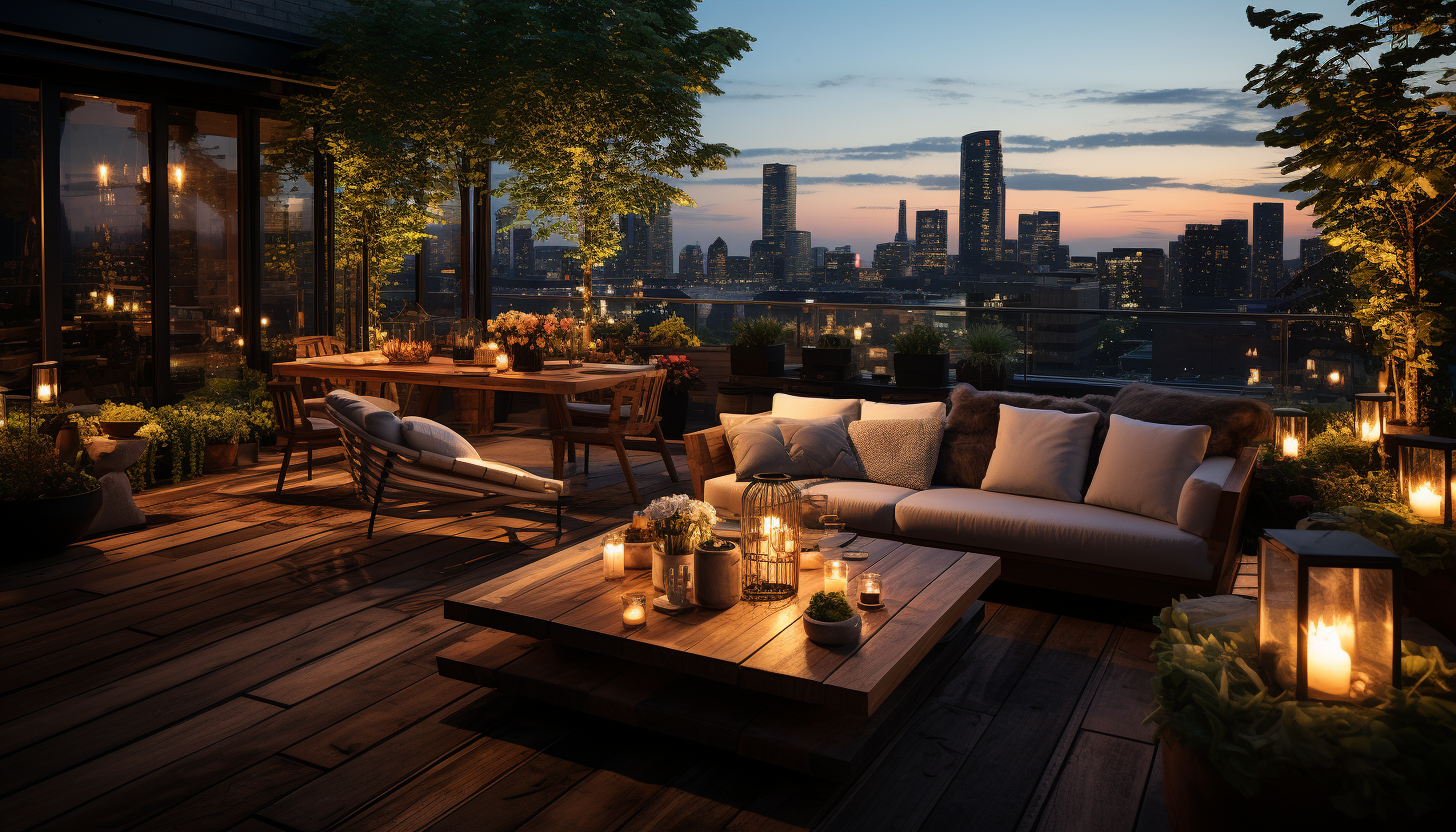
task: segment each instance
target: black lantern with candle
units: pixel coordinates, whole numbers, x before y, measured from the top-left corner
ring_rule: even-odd
[[[1276,684],[1302,699],[1361,702],[1398,683],[1400,676],[1400,558],[1356,534],[1343,531],[1267,530],[1260,543],[1259,572],[1259,662]]]
[[[1354,417],[1357,437],[1364,442],[1378,442],[1384,434],[1385,427],[1393,412],[1395,396],[1385,393],[1359,393],[1354,395]]]
[[[1275,408],[1273,412],[1275,419],[1275,427],[1274,440],[1276,448],[1284,458],[1298,458],[1306,449],[1308,438],[1308,420],[1305,411],[1295,408]]]
[[[1452,502],[1456,492],[1456,473],[1453,469],[1453,453],[1456,449],[1456,439],[1412,434],[1386,434],[1385,439],[1385,453],[1396,461],[1400,495],[1416,516],[1427,522],[1452,526],[1453,516]]]

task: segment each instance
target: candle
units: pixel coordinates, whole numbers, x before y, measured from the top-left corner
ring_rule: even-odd
[[[1329,382],[1332,386],[1337,386],[1341,384],[1342,376],[1340,372],[1336,370],[1337,371],[1331,371],[1328,376]]]
[[[853,338],[855,342],[861,341],[863,333],[862,328],[856,326],[853,331]]]
[[[644,593],[638,592],[631,592],[621,594],[623,609],[622,619],[624,628],[629,629],[644,626],[646,618],[646,597]]]
[[[845,561],[834,560],[824,562],[824,592],[846,594],[848,582],[848,565]]]
[[[507,353],[501,352],[496,355],[495,362],[495,367],[498,372],[506,372],[509,368],[509,357]]]
[[[1250,385],[1258,384],[1260,380],[1260,371],[1256,368],[1250,369],[1247,383]]]
[[[113,293],[108,292],[105,298],[105,305],[108,310],[113,309],[115,305],[115,298]]]
[[[603,564],[604,578],[609,581],[622,579],[625,575],[625,538],[623,532],[609,534],[604,538],[603,551]]]
[[[880,575],[876,573],[867,573],[861,576],[859,601],[861,605],[873,607],[882,604],[882,581]]]
[[[52,385],[43,383],[36,387],[36,400],[42,402],[50,402],[53,396]]]
[[[1441,496],[1434,491],[1428,481],[1417,488],[1411,487],[1409,498],[1412,512],[1423,519],[1439,521],[1443,519]]]
[[[1378,424],[1367,420],[1361,423],[1360,430],[1360,437],[1363,442],[1374,442],[1380,440],[1380,432]]]
[[[1283,438],[1282,449],[1283,456],[1287,458],[1296,458],[1299,454],[1299,441],[1297,436],[1289,435]]]
[[[1326,626],[1322,618],[1316,623],[1311,621],[1307,649],[1307,684],[1310,692],[1343,698],[1349,694],[1351,672],[1351,660],[1349,654],[1342,648],[1338,628],[1333,625]]]
[[[630,606],[624,610],[623,616],[624,624],[628,626],[639,625],[643,623],[645,616],[644,610],[640,607],[634,606]]]

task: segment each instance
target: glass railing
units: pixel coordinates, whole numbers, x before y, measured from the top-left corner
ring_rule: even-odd
[[[737,300],[595,297],[594,318],[603,321],[633,320],[644,330],[674,314],[684,319],[707,347],[731,345],[733,320],[766,316],[784,324],[788,363],[798,365],[800,347],[813,346],[822,333],[845,335],[855,346],[856,363],[865,374],[893,373],[894,335],[915,323],[927,324],[945,336],[953,367],[968,355],[966,333],[983,324],[998,324],[1009,330],[1017,346],[1006,362],[1009,387],[1054,392],[1114,392],[1118,386],[1140,381],[1222,393],[1310,402],[1344,399],[1356,392],[1376,390],[1380,361],[1369,350],[1368,334],[1351,318],[1325,315],[929,305],[851,304]],[[582,302],[560,297],[495,294],[493,312],[512,309],[582,313]]]

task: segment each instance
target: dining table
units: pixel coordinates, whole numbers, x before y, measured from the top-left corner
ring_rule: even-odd
[[[274,363],[271,370],[279,377],[342,380],[367,383],[389,383],[464,390],[525,393],[538,395],[544,404],[552,437],[553,478],[562,479],[568,452],[575,450],[560,438],[573,424],[568,404],[569,397],[609,388],[655,369],[649,365],[581,363],[574,366],[565,361],[547,361],[540,372],[501,371],[489,366],[455,364],[449,357],[431,357],[427,363],[392,363],[378,351],[321,356]]]

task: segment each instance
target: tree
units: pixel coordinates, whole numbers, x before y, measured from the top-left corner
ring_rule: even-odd
[[[1275,41],[1292,41],[1269,66],[1259,64],[1248,73],[1245,89],[1265,95],[1259,106],[1291,111],[1273,129],[1258,136],[1268,146],[1298,150],[1280,163],[1283,174],[1303,173],[1281,190],[1310,192],[1298,205],[1313,209],[1326,242],[1349,255],[1352,281],[1359,293],[1355,305],[1355,317],[1377,334],[1387,350],[1403,418],[1411,425],[1421,422],[1421,377],[1436,370],[1431,348],[1440,345],[1451,328],[1451,320],[1433,292],[1442,292],[1450,282],[1456,249],[1452,216],[1456,187],[1451,167],[1456,155],[1456,94],[1431,90],[1431,80],[1445,86],[1456,80],[1456,69],[1436,66],[1456,51],[1456,3],[1449,0],[1370,0],[1353,8],[1354,21],[1344,26],[1316,26],[1322,15],[1247,8],[1250,25],[1267,30]]]
[[[589,321],[592,265],[620,251],[620,234],[614,219],[629,212],[651,217],[666,203],[691,207],[693,199],[669,180],[725,167],[725,159],[738,153],[728,145],[704,142],[699,128],[701,96],[722,94],[715,83],[727,66],[748,50],[753,39],[741,30],[722,28],[698,32],[694,3],[683,0],[549,0],[533,5],[529,24],[535,71],[531,94],[501,149],[516,175],[502,184],[502,191],[523,210],[534,212],[538,238],[554,233],[577,242],[584,275],[581,291]]]

